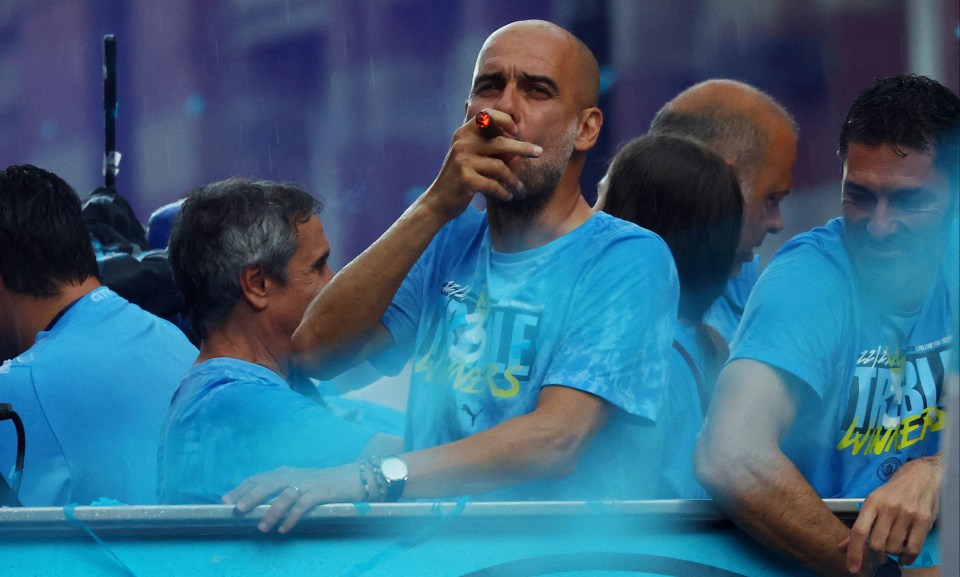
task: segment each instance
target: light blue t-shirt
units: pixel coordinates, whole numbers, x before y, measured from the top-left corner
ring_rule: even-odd
[[[198,353],[179,329],[131,304],[103,286],[83,296],[48,330],[39,332],[32,347],[0,368],[0,401],[11,403],[23,420],[26,434],[26,449],[20,499],[25,506],[55,506],[74,502],[86,505],[102,497],[130,504],[151,504],[156,502],[156,454],[160,430],[171,398],[182,375],[194,361]],[[7,422],[0,429],[0,466],[6,475],[13,470],[16,452],[15,431]]]
[[[651,422],[659,418],[678,301],[678,280],[669,248],[656,234],[601,212],[576,229],[540,247],[515,254],[493,251],[485,214],[471,208],[441,231],[407,276],[382,321],[397,344],[374,364],[398,370],[412,355],[413,366],[406,434],[407,449],[422,449],[456,441],[533,411],[543,385],[560,385],[595,394],[614,406],[610,422],[597,436],[574,474],[562,481],[517,488],[512,496],[539,498],[594,498],[636,496],[651,490],[646,483],[660,455]],[[649,473],[640,479],[637,469]]]
[[[728,343],[732,342],[744,312],[744,308],[752,290],[759,278],[760,256],[755,254],[752,260],[743,264],[739,273],[729,279],[724,291],[705,313],[703,318],[703,322],[717,331],[724,339]]]
[[[863,498],[886,481],[909,459],[937,454],[946,419],[942,398],[945,368],[950,366],[951,345],[956,336],[948,289],[942,268],[918,310],[906,316],[873,304],[875,300],[860,292],[843,240],[844,219],[836,219],[786,243],[757,283],[732,349],[731,359],[754,359],[796,376],[813,392],[816,400],[798,407],[797,419],[783,450],[822,498]]]
[[[189,368],[174,398],[161,435],[160,451],[156,456],[159,465],[158,498],[164,504],[220,503],[221,497],[250,476],[283,466],[313,468],[333,467],[354,461],[373,435],[371,431],[337,417],[328,409],[292,390],[284,379],[266,367],[233,358],[213,358]]]

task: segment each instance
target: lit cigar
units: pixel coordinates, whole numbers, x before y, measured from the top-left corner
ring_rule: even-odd
[[[500,136],[500,130],[489,113],[485,112],[481,112],[476,115],[475,120],[480,132],[481,136],[487,139],[491,139]]]

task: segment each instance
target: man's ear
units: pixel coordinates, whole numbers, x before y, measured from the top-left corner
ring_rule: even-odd
[[[239,276],[240,285],[244,299],[256,310],[263,310],[267,305],[268,287],[270,280],[263,269],[260,265],[250,265],[242,269]]]
[[[603,115],[601,110],[596,107],[584,108],[580,113],[580,119],[579,130],[574,147],[576,151],[584,152],[594,147],[598,139],[603,122]]]

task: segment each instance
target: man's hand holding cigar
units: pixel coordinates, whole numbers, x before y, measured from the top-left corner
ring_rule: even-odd
[[[454,134],[453,141],[439,174],[424,196],[433,200],[431,204],[449,219],[455,218],[467,207],[475,194],[479,192],[489,197],[507,202],[513,198],[514,193],[521,190],[522,184],[516,173],[517,163],[540,156],[543,150],[540,146],[514,139],[511,135],[516,134],[517,127],[510,115],[493,109],[485,109],[467,120]]]

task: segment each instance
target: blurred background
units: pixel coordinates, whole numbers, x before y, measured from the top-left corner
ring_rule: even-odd
[[[785,232],[769,238],[760,251],[767,257],[790,236],[838,213],[840,167],[835,154],[840,124],[853,97],[876,77],[911,72],[929,75],[960,92],[960,18],[957,0],[319,0],[4,0],[0,6],[0,165],[32,163],[60,174],[84,197],[103,182],[102,36],[109,33],[117,36],[119,97],[118,148],[123,155],[117,185],[144,222],[153,210],[201,184],[234,175],[298,182],[325,200],[324,224],[334,250],[333,265],[341,266],[371,243],[436,176],[456,127],[460,126],[476,53],[489,32],[515,19],[551,19],[579,36],[595,52],[602,67],[603,133],[581,182],[584,195],[592,202],[596,184],[619,145],[645,132],[653,115],[666,100],[697,81],[718,76],[743,80],[772,94],[794,115],[801,129],[794,192],[784,204]]]

